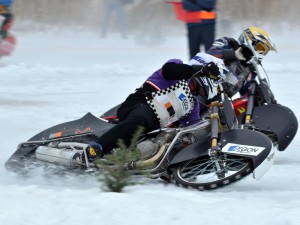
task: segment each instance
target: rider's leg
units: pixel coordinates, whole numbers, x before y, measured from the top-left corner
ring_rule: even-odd
[[[126,145],[129,145],[133,136],[139,127],[143,127],[145,133],[158,128],[158,121],[156,117],[151,108],[148,105],[140,103],[142,104],[136,104],[124,119],[120,121],[120,123],[115,126],[107,132],[100,137],[97,141],[99,143],[103,146],[103,155],[110,153],[111,150],[118,147],[118,141],[119,139],[123,140]],[[119,114],[121,113],[123,112],[119,112]]]

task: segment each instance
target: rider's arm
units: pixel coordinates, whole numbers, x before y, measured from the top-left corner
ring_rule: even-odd
[[[202,66],[192,66],[185,64],[179,64],[172,62],[168,63],[166,63],[162,68],[162,75],[164,79],[169,80],[173,80],[190,79],[197,71],[201,70]]]
[[[243,85],[240,89],[239,91],[241,96],[242,95],[248,94],[251,82],[254,81],[257,75],[255,71],[252,71],[251,70],[251,68],[247,68],[247,70],[249,70],[252,72],[249,72],[249,74]]]
[[[231,49],[218,49],[213,47],[211,48],[207,51],[207,54],[213,55],[215,57],[222,59],[226,61],[236,60],[235,51]]]
[[[226,62],[227,61],[237,60],[236,56],[235,55],[235,51],[239,46],[238,42],[235,39],[226,37],[222,37],[215,40],[212,46],[207,52],[207,53],[216,57],[222,59]]]

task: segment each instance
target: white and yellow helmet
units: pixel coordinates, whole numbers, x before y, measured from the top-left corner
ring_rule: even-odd
[[[260,55],[264,56],[271,50],[278,52],[277,51],[275,45],[270,39],[268,33],[264,30],[260,28],[256,27],[250,27],[246,29],[245,29],[239,38],[240,43],[248,46],[253,50]]]

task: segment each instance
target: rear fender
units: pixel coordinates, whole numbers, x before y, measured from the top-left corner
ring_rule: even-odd
[[[277,138],[278,146],[278,150],[283,151],[286,149],[296,135],[298,127],[298,122],[296,117],[292,110],[285,106],[277,104],[272,104],[268,105],[264,105],[254,108],[253,113],[253,117],[252,117],[255,127],[262,130],[270,131],[276,134]]]
[[[30,139],[28,140],[31,141],[48,140],[53,139],[71,136],[80,134],[91,133],[97,136],[100,136],[108,130],[112,128],[114,125],[110,123],[104,121],[96,117],[90,113],[87,113],[86,115],[81,118],[77,120],[72,121],[60,124],[47,129],[41,132]]]
[[[116,116],[117,114],[118,109],[120,108],[121,104],[119,104],[117,105],[104,113],[105,114],[101,115],[101,118],[111,117],[112,116]]]
[[[26,142],[19,144],[18,148],[8,160],[5,164],[5,168],[22,168],[23,164],[22,158],[25,158],[35,151],[38,146],[43,145],[52,141],[66,140],[66,139],[70,140],[84,143],[88,143],[95,140],[95,137],[99,136],[114,126],[113,124],[104,121],[96,117],[90,113],[88,113],[80,119],[60,124],[47,129],[43,131],[31,138]]]

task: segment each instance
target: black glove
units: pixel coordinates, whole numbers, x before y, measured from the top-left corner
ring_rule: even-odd
[[[202,74],[213,80],[219,80],[220,78],[220,72],[219,68],[216,63],[212,62],[211,62],[209,63],[208,63],[202,67]]]
[[[228,38],[228,42],[232,47],[234,51],[238,49],[240,46],[239,42],[233,38]]]
[[[243,44],[235,51],[235,54],[236,58],[242,61],[246,61],[247,62],[252,59],[252,58],[254,55],[251,49],[247,46]]]

